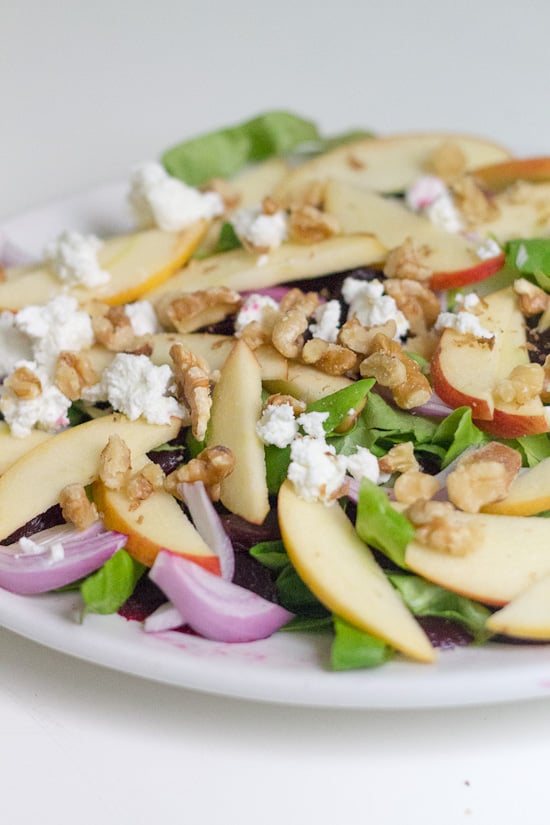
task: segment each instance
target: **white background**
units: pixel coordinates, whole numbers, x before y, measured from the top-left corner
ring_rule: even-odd
[[[302,2],[193,2],[96,0],[92,3],[0,0],[0,219],[56,197],[115,179],[124,179],[134,162],[153,157],[181,138],[273,108],[287,108],[317,120],[328,133],[359,125],[385,131],[443,128],[491,136],[524,154],[550,151],[548,40],[550,6],[543,0],[516,2],[449,2],[445,0]],[[547,823],[550,703],[540,701],[477,709],[411,712],[330,711],[286,708],[204,696],[135,679],[76,661],[0,630],[0,817],[6,825],[48,822],[187,823],[343,823],[504,823]]]

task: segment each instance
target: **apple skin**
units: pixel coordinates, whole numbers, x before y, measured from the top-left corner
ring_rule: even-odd
[[[466,336],[451,329],[444,329],[431,362],[430,373],[435,393],[447,404],[454,409],[461,406],[471,406],[473,417],[478,421],[490,421],[494,414],[494,402],[489,388],[481,388],[474,396],[475,383],[471,381],[471,365],[476,363],[476,356],[481,353],[489,358],[489,353],[481,350],[481,346],[487,348],[487,344],[482,345],[472,336]],[[467,383],[471,384],[472,392],[467,392],[465,388]],[[463,382],[463,387],[457,386],[458,378]]]
[[[511,410],[500,409],[495,406],[492,420],[484,420],[473,418],[475,423],[488,434],[503,438],[516,438],[528,435],[542,434],[549,432],[549,425],[545,415],[543,404],[535,402],[535,403],[522,405],[521,412],[515,412]]]
[[[476,168],[473,172],[474,177],[489,190],[494,193],[502,191],[520,180],[536,183],[550,181],[550,156],[526,158],[514,158],[498,163]]]
[[[430,287],[434,290],[439,290],[452,289],[470,285],[484,280],[500,271],[503,267],[505,262],[505,255],[503,253],[493,257],[483,260],[478,264],[466,269],[446,272],[437,272],[433,274],[430,280]]]

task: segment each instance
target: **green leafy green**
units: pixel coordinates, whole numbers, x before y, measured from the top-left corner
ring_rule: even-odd
[[[257,560],[269,569],[273,571],[278,572],[289,565],[289,560],[285,549],[284,544],[281,540],[260,542],[249,549],[249,553]]]
[[[406,568],[405,557],[405,551],[408,544],[414,537],[415,533],[413,526],[405,516],[393,508],[389,501],[385,491],[364,477],[360,486],[357,509],[356,530],[361,539],[387,556],[399,567]]]
[[[534,238],[528,239],[511,240],[506,245],[506,262],[508,266],[514,267],[523,274],[534,275],[540,286],[550,292],[550,268],[550,238]]]
[[[413,440],[416,444],[430,441],[436,429],[436,424],[421,416],[417,416],[402,410],[395,409],[375,393],[371,393],[363,414],[367,428],[395,434],[405,437],[395,440]]]
[[[331,665],[334,670],[344,670],[375,667],[380,666],[392,658],[394,651],[386,643],[372,635],[358,629],[335,615],[334,620],[335,638],[331,648]]]
[[[81,586],[81,592],[85,605],[83,615],[90,612],[102,614],[115,613],[134,591],[136,583],[147,568],[133,559],[123,548],[114,554],[98,571],[85,579]]]
[[[446,451],[442,461],[442,468],[446,467],[467,448],[473,446],[481,446],[489,442],[489,438],[472,422],[472,411],[470,407],[463,406],[456,409],[439,424],[433,436],[435,444],[444,447]]]
[[[290,447],[280,448],[274,445],[265,445],[264,451],[266,466],[266,478],[268,490],[270,495],[276,495],[280,487],[287,475],[288,468],[290,461]]]
[[[296,616],[283,626],[280,630],[285,631],[295,631],[316,632],[320,632],[328,630],[333,631],[333,619],[331,615],[320,617],[306,617]]]
[[[519,450],[523,458],[523,465],[529,467],[533,467],[545,459],[550,457],[550,437],[545,433],[519,437],[514,441],[510,440],[505,443]]]
[[[490,611],[482,605],[470,599],[452,592],[444,588],[426,581],[420,577],[412,575],[388,573],[388,577],[390,581],[400,594],[407,606],[415,616],[431,616],[443,618],[459,622],[470,632],[476,643],[483,644],[491,635],[485,626],[487,618],[491,615]]]
[[[322,398],[307,405],[307,412],[328,412],[328,418],[322,423],[326,434],[330,434],[344,420],[351,410],[355,409],[361,405],[370,390],[375,383],[375,379],[363,379],[353,383],[345,388]]]
[[[169,173],[193,186],[201,186],[214,177],[231,177],[248,163],[260,161],[272,156],[287,154],[301,144],[320,140],[320,135],[314,123],[289,112],[281,111],[271,111],[240,124],[215,131],[181,143],[167,150],[162,157],[163,164]]]
[[[319,601],[302,580],[291,564],[289,563],[279,574],[276,580],[276,587],[279,603],[284,607],[291,612],[304,617],[315,618],[326,616],[329,612]]]
[[[242,246],[241,242],[234,229],[232,224],[229,222],[224,222],[221,227],[215,251],[217,253],[227,252]]]

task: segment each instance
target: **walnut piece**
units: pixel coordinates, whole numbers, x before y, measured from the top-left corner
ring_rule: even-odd
[[[395,337],[397,329],[395,321],[391,319],[386,322],[382,325],[366,327],[358,320],[356,316],[354,316],[343,324],[338,333],[338,343],[352,350],[356,353],[365,355],[370,351],[371,343],[376,334],[381,333],[392,339]]]
[[[91,386],[97,383],[99,378],[90,361],[87,355],[81,352],[74,352],[64,351],[59,354],[56,363],[54,381],[59,390],[68,398],[73,402],[81,397],[83,388]]]
[[[269,406],[281,406],[287,404],[292,407],[294,415],[298,416],[306,411],[308,405],[303,401],[291,395],[276,393],[268,397],[263,406],[263,410]]]
[[[363,377],[374,377],[378,383],[391,389],[396,404],[403,409],[411,409],[427,402],[432,395],[432,391],[428,380],[421,372],[417,363],[404,352],[400,344],[379,333],[372,340],[369,355],[360,363],[360,372]]]
[[[519,365],[515,367],[507,378],[499,382],[494,391],[494,395],[496,399],[507,404],[513,404],[522,405],[541,394],[544,387],[544,369],[541,365],[534,363],[524,365]]]
[[[309,324],[308,317],[305,313],[298,308],[292,308],[275,322],[272,333],[272,343],[276,350],[285,357],[294,359],[299,356],[304,345],[304,337],[303,333],[307,330]]]
[[[221,493],[221,482],[233,471],[235,464],[235,457],[229,448],[220,445],[209,447],[200,452],[197,456],[168,475],[165,480],[165,489],[173,495],[182,498],[177,486],[185,482],[193,483],[198,481],[202,481],[208,494],[212,501],[218,501]]]
[[[110,436],[106,445],[101,452],[99,457],[98,476],[105,486],[111,489],[117,490],[122,488],[126,481],[128,474],[131,469],[131,453],[127,443],[116,433]]]
[[[492,220],[498,217],[500,210],[498,206],[488,193],[482,188],[475,178],[469,175],[465,175],[455,182],[452,187],[455,204],[463,216],[468,226],[472,226]]]
[[[514,280],[513,289],[518,298],[519,307],[524,316],[529,317],[543,313],[547,310],[550,305],[550,295],[536,285],[524,278]]]
[[[59,499],[64,520],[71,523],[79,530],[85,530],[99,518],[98,512],[95,504],[88,499],[84,486],[79,483],[66,485],[61,491]]]
[[[210,387],[209,367],[203,360],[179,343],[175,343],[170,348],[169,352],[173,362],[174,374],[176,385],[176,396],[180,402],[184,402],[190,411],[192,432],[195,439],[199,441],[204,440],[209,419],[212,401]]]
[[[474,550],[480,541],[483,533],[481,525],[475,522],[471,516],[456,510],[450,502],[429,501],[424,499],[417,499],[404,511],[416,530],[416,540],[434,550],[448,553],[452,555],[464,555]]]
[[[356,367],[357,361],[357,356],[355,352],[339,344],[331,343],[319,338],[312,338],[304,344],[301,355],[302,359],[306,364],[314,366],[321,371],[330,375],[343,375]]]
[[[326,239],[338,233],[340,228],[336,218],[309,204],[306,204],[291,210],[288,224],[289,238],[293,241],[306,244],[317,243]]]
[[[440,301],[433,291],[429,289],[417,280],[404,278],[402,279],[389,279],[385,284],[385,292],[394,299],[398,308],[405,316],[409,322],[410,334],[415,335],[422,335],[433,327],[441,311]]]
[[[414,453],[414,445],[412,441],[407,441],[396,445],[389,450],[387,454],[379,459],[379,467],[382,472],[391,474],[396,473],[404,473],[412,470],[419,471],[419,465]]]
[[[408,236],[402,244],[390,250],[387,256],[383,271],[386,278],[401,278],[410,279],[422,282],[429,280],[433,274],[431,269],[426,264],[426,257],[429,251],[427,246],[422,246],[415,240]]]
[[[134,510],[138,508],[141,503],[152,495],[154,491],[163,488],[165,477],[161,467],[152,461],[147,464],[137,473],[131,477],[126,486],[126,492],[131,503],[130,510]]]
[[[440,482],[433,476],[414,469],[410,469],[402,473],[396,480],[393,488],[396,500],[401,503],[410,504],[419,499],[430,500],[440,488]]]
[[[441,178],[447,183],[451,182],[464,173],[466,166],[466,158],[459,144],[454,141],[445,141],[435,149],[430,159],[429,169],[432,173]]]
[[[96,341],[111,351],[118,352],[127,352],[135,348],[137,339],[128,316],[123,305],[109,306],[96,302],[92,309],[91,320]]]
[[[167,329],[174,329],[181,333],[190,333],[208,325],[217,323],[237,312],[243,302],[239,293],[225,287],[214,287],[206,290],[199,290],[192,292],[170,292],[162,296],[157,302],[155,306],[159,323]]]
[[[504,498],[521,467],[522,461],[520,452],[497,442],[492,442],[485,447],[472,451],[459,460],[456,467],[447,477],[447,489],[450,501],[462,510],[471,513],[477,513],[484,505]]]
[[[25,366],[21,366],[14,370],[4,381],[4,386],[9,388],[14,394],[18,398],[22,400],[31,400],[39,397],[42,392],[42,385],[38,376],[29,368]]]

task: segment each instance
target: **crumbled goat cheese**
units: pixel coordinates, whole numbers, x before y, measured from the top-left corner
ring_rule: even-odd
[[[465,227],[459,211],[456,207],[450,193],[444,193],[435,199],[424,211],[426,215],[432,223],[453,234],[463,231]]]
[[[0,312],[0,379],[12,371],[16,363],[22,360],[30,360],[32,357],[32,349],[31,344],[28,338],[21,330],[17,329],[15,323],[16,315],[10,312]]]
[[[367,327],[382,325],[390,320],[394,320],[397,328],[395,338],[399,339],[409,331],[409,324],[405,316],[397,307],[395,300],[390,296],[384,294],[384,286],[379,280],[365,281],[349,277],[343,282],[342,293],[344,299],[349,306],[348,319],[356,317],[360,323]]]
[[[437,198],[448,194],[448,190],[446,185],[442,179],[434,175],[428,175],[417,178],[405,193],[405,200],[407,205],[412,211],[419,212],[433,204]]]
[[[260,420],[257,422],[256,429],[258,435],[263,442],[267,444],[272,444],[280,448],[284,448],[291,444],[298,432],[298,424],[295,418],[293,408],[289,403],[275,405],[267,405],[263,411]]]
[[[101,268],[98,261],[97,253],[103,243],[93,235],[86,236],[74,231],[65,231],[54,241],[45,248],[45,257],[61,281],[68,286],[83,286],[91,288],[104,284],[110,280],[110,274]]]
[[[131,324],[134,334],[138,336],[153,334],[160,332],[161,330],[153,305],[148,300],[141,300],[126,305],[125,310]]]
[[[381,474],[380,471],[377,457],[367,448],[359,446],[355,453],[346,457],[346,464],[348,473],[355,479],[360,482],[364,477],[377,484],[384,480],[388,480],[386,474]],[[382,479],[382,475],[384,475],[385,479]]]
[[[108,401],[114,410],[124,413],[131,421],[143,416],[149,423],[160,424],[168,423],[172,416],[183,418],[185,413],[174,397],[166,396],[173,381],[173,373],[168,365],[155,366],[147,356],[119,353],[104,371],[99,383],[83,390],[82,397],[90,401]]]
[[[323,424],[329,417],[329,413],[313,411],[309,413],[304,413],[299,416],[297,420],[298,425],[303,429],[305,433],[318,439],[324,439],[326,434]]]
[[[54,542],[49,549],[49,561],[53,563],[64,560],[65,555],[64,545],[60,542]]]
[[[497,256],[501,254],[502,250],[499,244],[492,238],[488,238],[476,247],[476,253],[481,260],[486,260]]]
[[[11,430],[12,435],[22,438],[28,436],[34,427],[53,432],[68,426],[69,422],[67,415],[71,402],[55,385],[50,382],[47,372],[36,363],[28,361],[21,361],[16,364],[16,368],[25,367],[32,371],[38,378],[41,384],[41,392],[36,398],[28,399],[22,399],[15,395],[12,389],[5,384],[0,387],[0,411]]]
[[[262,323],[266,310],[278,311],[279,304],[269,296],[253,293],[245,299],[237,316],[234,323],[234,333],[236,337],[240,337],[243,329],[250,323],[254,321]]]
[[[26,537],[21,537],[17,543],[21,553],[16,555],[38,555],[44,553],[44,547],[30,538]]]
[[[447,328],[452,328],[463,334],[471,334],[478,338],[488,339],[495,338],[494,334],[483,327],[476,316],[469,312],[465,311],[461,311],[456,314],[449,312],[441,313],[438,317],[435,326],[435,330],[441,330]]]
[[[17,313],[14,324],[19,330],[30,338],[33,349],[33,358],[50,373],[53,369],[59,353],[63,351],[78,351],[92,345],[94,337],[90,316],[79,308],[76,299],[65,295],[56,297],[44,306],[29,305]]]
[[[341,306],[339,300],[331,300],[317,307],[314,314],[315,323],[310,324],[309,329],[313,337],[319,338],[330,343],[336,343],[338,334],[340,318]]]
[[[479,296],[475,293],[468,293],[466,294],[458,293],[455,298],[456,302],[460,309],[468,311],[472,309],[480,304]]]
[[[281,210],[269,215],[262,212],[260,206],[250,208],[237,210],[231,219],[232,226],[239,239],[259,250],[269,250],[280,246],[287,237],[287,214]]]
[[[520,269],[524,266],[528,259],[528,255],[527,250],[524,244],[520,244],[517,250],[516,257],[516,268]]]
[[[175,232],[186,228],[201,219],[210,219],[223,214],[225,208],[222,197],[216,192],[202,192],[169,175],[161,164],[154,162],[148,162],[137,166],[134,170],[131,179],[131,187],[128,200],[139,226],[145,228],[156,226],[162,230]]]
[[[311,436],[299,436],[291,443],[291,459],[288,469],[287,476],[294,485],[299,496],[308,501],[320,500],[327,504],[333,504],[345,482],[346,472],[346,456],[336,455],[334,448],[326,443],[323,439],[318,439]]]

